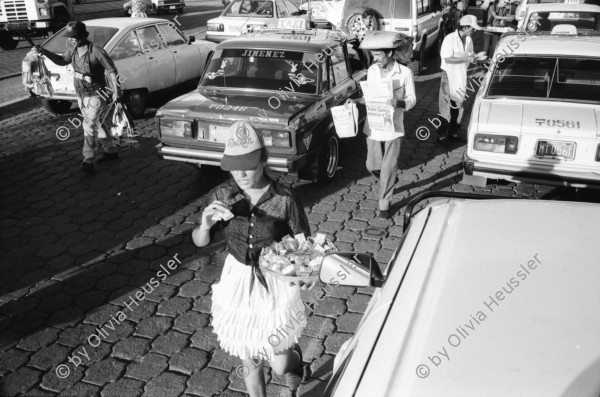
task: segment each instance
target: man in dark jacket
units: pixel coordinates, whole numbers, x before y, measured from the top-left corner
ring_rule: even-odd
[[[74,70],[74,84],[78,99],[78,104],[83,116],[84,143],[83,152],[84,159],[81,166],[85,171],[92,171],[94,166],[94,157],[97,138],[102,145],[105,153],[99,161],[119,159],[118,153],[115,144],[102,128],[101,123],[101,114],[107,110],[107,95],[105,72],[108,77],[112,101],[119,101],[121,94],[117,78],[117,71],[114,63],[103,48],[94,44],[87,40],[88,34],[84,22],[72,21],[67,24],[65,36],[69,38],[69,47],[62,56],[58,55],[39,46],[35,46],[37,54],[44,55],[54,63],[60,66],[65,66],[71,64]]]

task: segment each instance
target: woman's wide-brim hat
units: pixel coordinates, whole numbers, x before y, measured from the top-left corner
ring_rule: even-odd
[[[400,48],[411,41],[411,37],[398,32],[376,31],[370,31],[365,36],[360,46],[361,49],[366,50],[395,49]]]
[[[227,135],[225,150],[221,163],[221,168],[226,171],[250,170],[256,168],[261,161],[263,146],[262,141],[254,128],[248,123],[244,121],[236,121],[230,128]]]

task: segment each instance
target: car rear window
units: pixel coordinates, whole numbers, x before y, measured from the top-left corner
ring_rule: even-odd
[[[295,92],[314,94],[317,88],[318,62],[315,54],[296,51],[278,50],[257,50],[244,48],[242,49],[227,49],[215,51],[200,83],[199,87],[240,88],[272,90],[281,90],[288,94]]]
[[[267,17],[272,17],[274,13],[273,10],[274,6],[272,0],[243,0],[239,1],[233,1],[225,10],[221,16],[246,17],[252,16]]]
[[[536,12],[531,14],[531,15],[526,26],[527,32],[551,32],[556,25],[563,24],[568,24],[576,26],[578,33],[600,32],[600,13],[592,12]]]
[[[596,58],[518,57],[508,57],[494,69],[492,79],[487,92],[487,96],[530,97],[545,99],[594,102],[592,101],[600,101],[600,59]]]
[[[102,47],[118,32],[118,28],[112,28],[96,26],[87,26],[87,30],[89,33],[88,40],[101,47]],[[45,43],[43,44],[43,48],[56,53],[60,54],[64,53],[68,46],[68,38],[65,37],[66,30],[64,28],[52,37]]]

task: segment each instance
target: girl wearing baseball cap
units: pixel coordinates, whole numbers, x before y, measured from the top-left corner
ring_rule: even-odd
[[[216,230],[223,230],[229,253],[226,257],[220,281],[212,286],[212,325],[222,348],[231,355],[239,357],[242,361],[244,370],[235,372],[244,377],[249,396],[267,396],[261,360],[267,360],[274,371],[279,374],[284,374],[291,391],[295,390],[306,376],[298,340],[307,323],[300,294],[300,287],[260,272],[258,259],[262,249],[285,236],[301,233],[310,235],[309,223],[302,205],[290,190],[280,185],[265,174],[267,156],[264,146],[259,136],[249,123],[238,121],[230,128],[221,165],[222,169],[231,173],[232,178],[213,189],[209,195],[208,205],[203,210],[201,220],[192,233],[193,242],[200,248],[208,245]]]

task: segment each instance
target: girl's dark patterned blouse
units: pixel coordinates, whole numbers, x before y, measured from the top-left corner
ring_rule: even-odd
[[[226,222],[221,221],[214,225],[211,232],[223,227],[228,250],[237,260],[251,266],[258,266],[258,258],[262,249],[275,241],[279,241],[286,235],[294,235],[300,233],[310,236],[310,228],[306,214],[298,198],[288,189],[273,181],[255,206],[251,209],[251,204],[249,199],[232,178],[215,188],[211,191],[207,205],[217,200],[231,207],[234,217]]]

